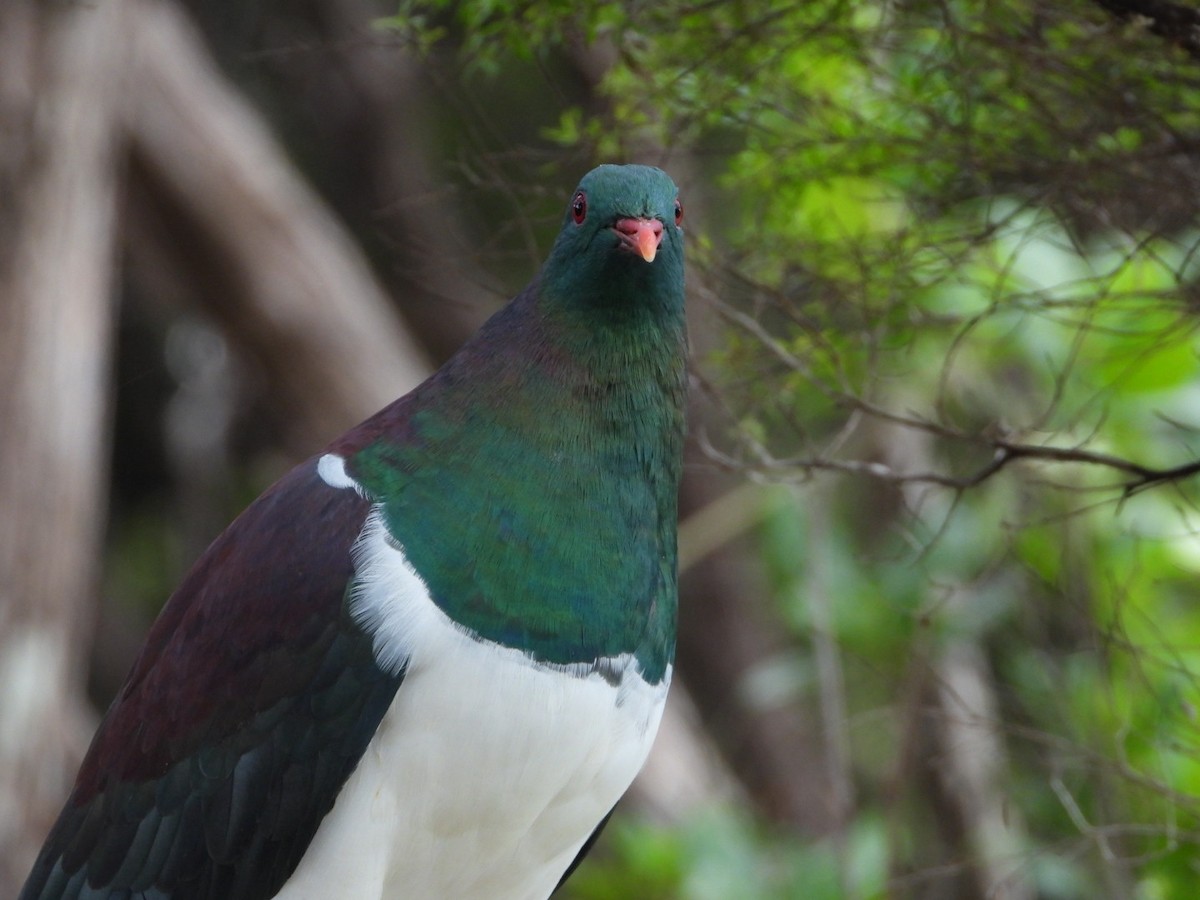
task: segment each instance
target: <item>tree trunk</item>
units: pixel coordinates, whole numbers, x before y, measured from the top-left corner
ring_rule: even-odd
[[[174,3],[142,3],[135,37],[138,69],[130,99],[133,261],[140,271],[168,271],[173,287],[216,319],[229,337],[261,362],[299,423],[292,438],[308,452],[410,389],[427,373],[427,365],[351,237],[295,171],[256,113],[223,78],[208,57],[197,32]]]
[[[0,768],[0,895],[13,897],[50,820],[57,811],[86,740],[89,724],[82,702],[82,643],[91,614],[106,484],[108,385],[113,333],[112,281],[117,180],[116,125],[122,93],[121,51],[127,5],[123,0],[96,4],[8,3],[0,14],[0,101],[6,126],[0,151],[0,243],[5,249],[0,265],[0,507]]]

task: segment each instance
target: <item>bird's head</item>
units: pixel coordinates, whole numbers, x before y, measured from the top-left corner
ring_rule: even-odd
[[[542,274],[543,287],[554,301],[587,308],[616,308],[647,303],[680,309],[683,297],[683,210],[675,183],[661,169],[637,165],[602,165],[587,174],[570,197],[560,232]]]

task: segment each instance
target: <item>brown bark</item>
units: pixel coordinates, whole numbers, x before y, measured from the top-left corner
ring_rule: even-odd
[[[0,298],[0,537],[0,894],[12,897],[63,794],[86,739],[87,720],[82,711],[81,645],[91,613],[105,493],[107,386],[113,335],[112,277],[117,180],[117,118],[122,95],[121,49],[128,8],[123,0],[97,4],[9,3],[0,14],[0,88],[6,125],[0,163],[4,199],[0,206]]]

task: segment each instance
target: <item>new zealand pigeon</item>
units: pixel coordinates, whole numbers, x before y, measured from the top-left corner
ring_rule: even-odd
[[[587,174],[568,203],[563,227],[539,276],[431,378],[282,477],[215,540],[170,598],[90,746],[70,795],[20,896],[24,900],[103,898],[198,900],[545,900],[644,763],[656,731],[672,671],[677,611],[676,530],[686,383],[682,211],[674,183],[658,168],[605,165]]]

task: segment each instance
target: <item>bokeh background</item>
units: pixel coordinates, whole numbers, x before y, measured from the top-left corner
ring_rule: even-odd
[[[85,4],[7,0],[0,8],[0,895],[13,896],[64,795],[99,714],[119,686],[144,631],[191,560],[248,501],[295,462],[416,383],[530,278],[545,254],[577,177],[600,160],[662,165],[679,182],[687,214],[693,407],[681,523],[681,626],[676,687],[655,755],[588,862],[561,894],[569,900],[1194,898],[1200,888],[1200,543],[1196,477],[1200,469],[1200,8],[1189,2],[883,2],[393,2],[389,0],[109,0]]]

